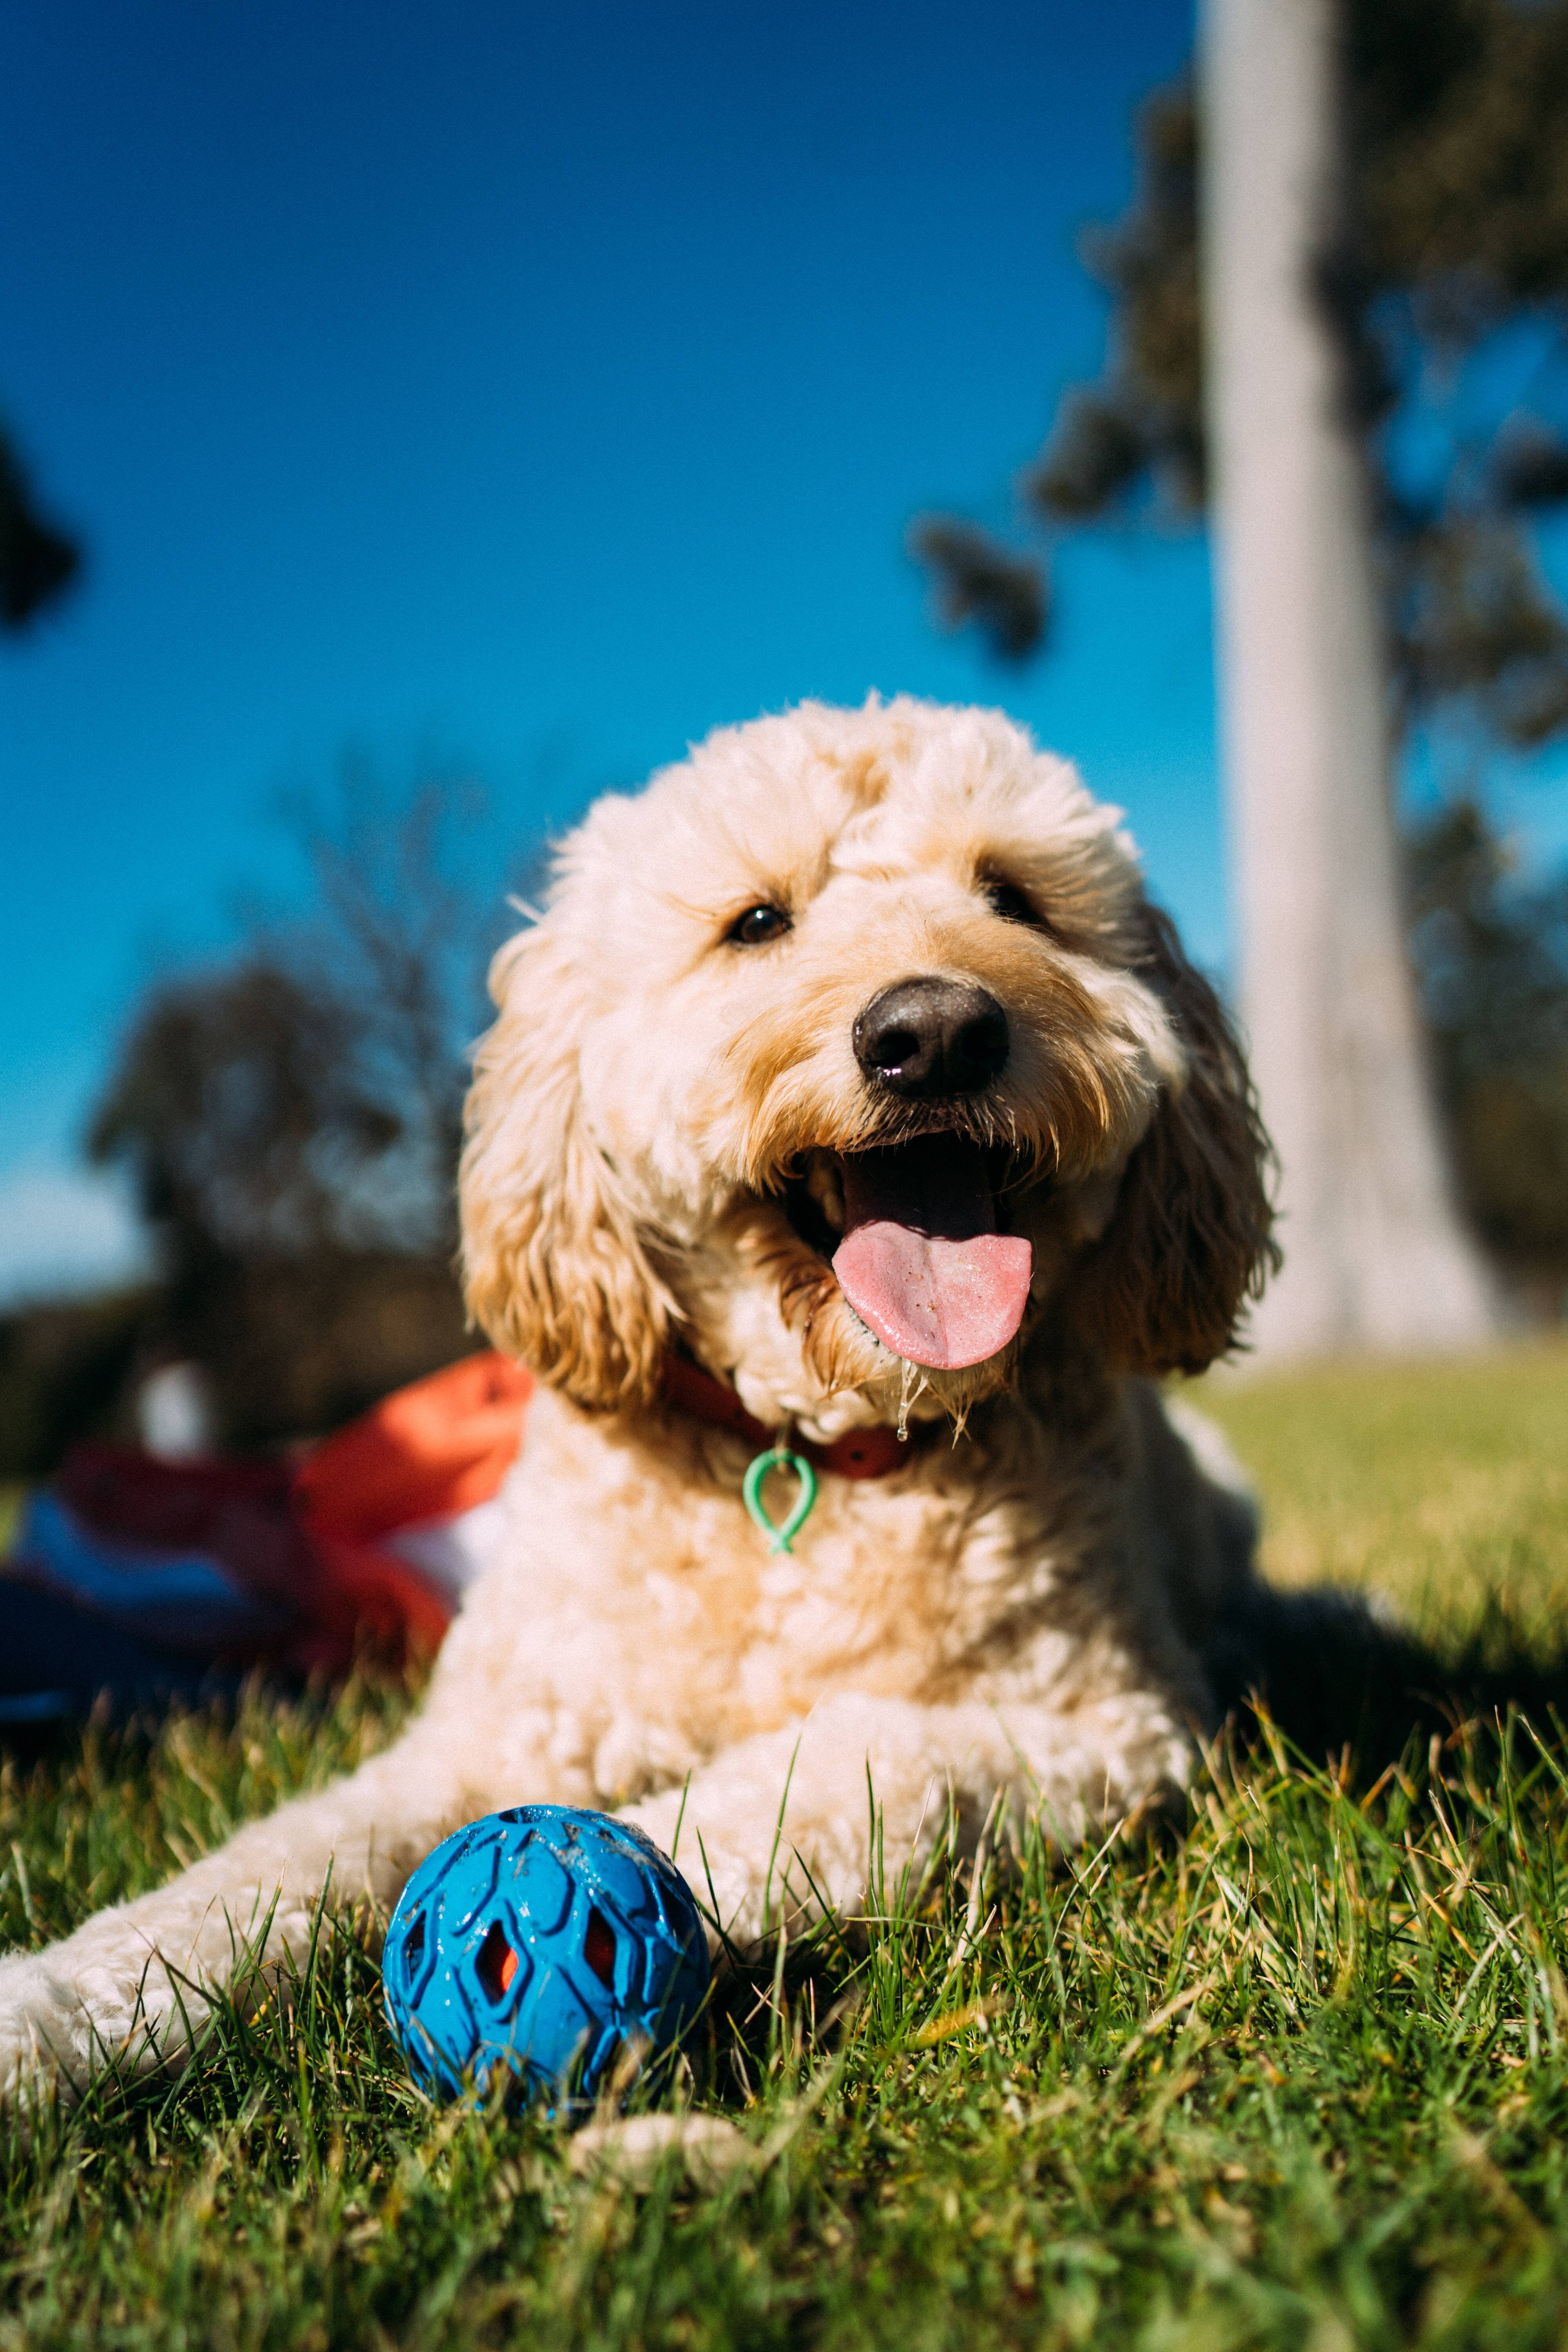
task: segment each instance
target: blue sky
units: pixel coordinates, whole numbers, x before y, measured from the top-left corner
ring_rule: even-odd
[[[932,632],[901,535],[914,511],[950,503],[1000,525],[1063,383],[1099,367],[1105,307],[1074,258],[1077,229],[1126,201],[1132,105],[1188,53],[1188,0],[947,5],[570,6],[276,0],[268,7],[22,0],[0,17],[0,404],[49,502],[82,530],[91,562],[86,590],[29,638],[0,646],[0,797],[5,804],[6,986],[0,997],[0,1295],[88,1278],[126,1260],[124,1211],[76,1168],[77,1138],[132,1003],[152,972],[224,946],[240,891],[298,887],[272,809],[281,787],[326,781],[351,745],[395,782],[430,757],[486,780],[497,894],[521,848],[607,783],[635,781],[710,728],[810,694],[858,702],[869,688],[1005,702],[1129,811],[1152,877],[1202,957],[1223,961],[1226,930],[1215,769],[1206,554],[1201,541],[1106,533],[1067,551],[1052,654],[1020,675]]]

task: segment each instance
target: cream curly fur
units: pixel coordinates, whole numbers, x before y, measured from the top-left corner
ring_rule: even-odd
[[[1078,1840],[1183,1787],[1213,1707],[1202,1658],[1210,1633],[1247,1602],[1250,1518],[1229,1485],[1206,1472],[1142,1375],[1204,1364],[1226,1346],[1269,1254],[1261,1137],[1242,1062],[1217,1003],[1150,906],[1119,819],[1001,714],[874,700],[858,713],[810,707],[716,735],[637,796],[603,799],[563,847],[546,912],[499,954],[491,979],[499,1016],[479,1050],[461,1181],[467,1288],[477,1321],[544,1377],[505,1499],[510,1537],[449,1634],[421,1714],[395,1746],[346,1780],[252,1825],[163,1890],[97,1917],[62,1945],[0,1963],[0,2081],[11,2094],[53,2072],[79,2084],[106,2049],[145,2065],[174,2054],[243,1941],[270,1916],[269,1951],[300,1937],[324,1881],[391,1902],[416,1860],[454,1825],[510,1801],[553,1800],[628,1811],[678,1858],[741,1941],[820,1894],[852,1915],[867,1887],[868,1768],[890,1871],[921,1853],[955,1808],[971,1838],[998,1797]],[[1012,1223],[1034,1244],[1031,1298],[1018,1341],[971,1370],[930,1373],[913,1411],[942,1429],[879,1482],[829,1476],[795,1555],[770,1557],[741,1505],[748,1444],[660,1404],[659,1364],[677,1347],[732,1385],[756,1419],[821,1442],[897,1415],[905,1369],[859,1320],[779,1196],[805,1157],[896,1140],[910,1113],[872,1097],[850,1048],[855,1015],[880,988],[914,972],[980,982],[1005,1007],[1012,1045],[1002,1075],[962,1113],[972,1134],[1016,1153]],[[764,901],[789,914],[787,933],[743,950],[727,936],[739,912]],[[1041,921],[1005,920],[987,894],[1002,880],[1028,896]]]

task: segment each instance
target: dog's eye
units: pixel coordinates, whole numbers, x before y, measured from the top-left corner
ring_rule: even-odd
[[[1048,929],[1046,919],[1023,890],[1014,883],[996,877],[982,877],[981,887],[993,912],[1004,919],[1040,929]]]
[[[748,908],[735,919],[725,935],[729,941],[745,947],[763,944],[782,936],[793,928],[790,917],[785,911],[771,904],[760,904]]]

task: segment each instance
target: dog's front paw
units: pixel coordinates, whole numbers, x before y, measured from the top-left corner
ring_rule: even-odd
[[[676,1787],[625,1809],[621,1816],[643,1830],[663,1852],[673,1859],[687,1882],[702,1915],[711,1953],[717,1953],[726,1941],[742,1947],[754,1940],[762,1929],[761,1907],[756,1898],[760,1873],[754,1860],[742,1852],[694,1828],[689,1810],[683,1811],[684,1790]]]
[[[702,1911],[711,1952],[728,1947],[742,1952],[774,1936],[782,1925],[793,1931],[821,1912],[855,1907],[864,1885],[864,1859],[854,1841],[842,1855],[800,1822],[781,1831],[777,1806],[711,1801],[718,1792],[667,1790],[626,1809],[625,1814],[674,1858]]]
[[[144,2074],[183,2051],[206,2005],[196,1987],[182,1984],[111,1913],[93,1922],[65,1943],[0,1959],[0,2106],[21,2108],[56,2093],[66,2105],[75,2105],[91,2078],[109,2065]]]
[[[96,2052],[90,2015],[66,1977],[49,1965],[47,1954],[14,1954],[0,1961],[0,2105],[25,2109],[59,2086],[62,2096],[73,2102],[93,2069]]]

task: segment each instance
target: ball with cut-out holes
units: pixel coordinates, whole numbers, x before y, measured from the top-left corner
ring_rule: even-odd
[[[591,1811],[541,1805],[511,1808],[473,1822],[446,1840],[416,1869],[396,1906],[386,1937],[382,1968],[387,2012],[416,2079],[435,2096],[485,2095],[500,2067],[526,2096],[541,2089],[590,2101],[629,2044],[655,2052],[671,2047],[700,2010],[710,1979],[707,1943],[692,1895],[675,1866],[636,1825]]]

